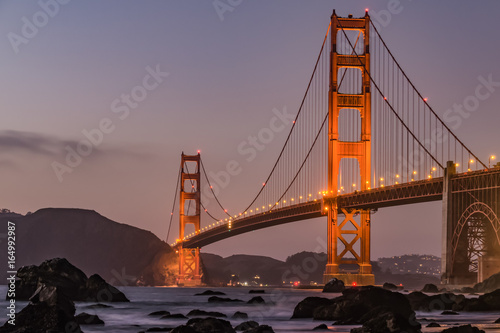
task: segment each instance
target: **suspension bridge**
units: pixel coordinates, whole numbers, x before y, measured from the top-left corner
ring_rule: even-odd
[[[200,248],[229,237],[267,227],[324,216],[327,222],[328,259],[324,276],[325,282],[335,277],[350,285],[374,284],[370,256],[371,215],[376,209],[423,202],[442,201],[442,284],[470,285],[500,270],[500,164],[491,166],[494,155],[483,162],[452,132],[413,84],[390,50],[366,12],[362,18],[340,17],[334,11],[295,119],[272,168],[259,190],[243,212],[234,212],[222,205],[211,185],[200,155],[182,155],[176,194],[179,198],[179,237],[173,245],[179,254],[179,269],[178,284],[197,285],[201,284]],[[218,212],[209,211],[201,200],[201,181],[206,181],[218,205]],[[193,223],[195,232],[187,234],[185,226]],[[202,227],[201,215],[211,222]],[[174,199],[170,225],[176,208]]]

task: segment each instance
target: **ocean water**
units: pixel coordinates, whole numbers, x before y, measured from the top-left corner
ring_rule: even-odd
[[[95,303],[76,302],[76,313],[86,312],[90,314],[96,314],[105,322],[105,326],[82,325],[82,330],[87,333],[92,332],[138,332],[153,327],[174,327],[184,324],[188,319],[163,319],[147,316],[154,311],[166,310],[172,313],[179,313],[186,315],[189,311],[196,309],[221,312],[227,315],[233,327],[246,320],[236,320],[230,318],[237,310],[249,314],[249,320],[254,320],[260,323],[272,326],[275,332],[310,332],[315,326],[326,323],[332,332],[349,332],[354,326],[333,326],[331,322],[316,321],[309,319],[290,319],[296,304],[306,297],[311,296],[325,296],[333,299],[338,294],[329,294],[323,295],[320,290],[275,289],[267,288],[265,294],[248,294],[250,288],[204,288],[120,287],[119,289],[130,299],[131,303],[105,303],[113,307],[93,309],[87,307]],[[487,312],[471,313],[461,313],[457,315],[441,315],[439,310],[434,312],[417,312],[417,319],[423,325],[422,332],[440,332],[445,328],[451,327],[457,324],[472,324],[488,332],[495,332],[500,333],[500,324],[492,323],[500,317],[500,313]],[[240,299],[246,302],[256,295],[264,298],[266,304],[253,305],[242,303],[212,304],[207,302],[208,296],[193,296],[196,294],[208,289],[225,292],[226,297]],[[3,298],[7,290],[6,286],[0,286],[1,306],[3,319],[2,324],[6,319],[6,308],[8,304]],[[437,321],[441,326],[437,328],[428,328],[424,327],[431,321]],[[28,302],[16,302],[18,312]]]

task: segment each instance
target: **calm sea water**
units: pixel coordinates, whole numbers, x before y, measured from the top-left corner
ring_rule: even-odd
[[[249,319],[272,326],[275,332],[309,332],[318,325],[323,323],[327,324],[330,330],[336,332],[349,332],[354,326],[333,326],[331,322],[315,321],[308,319],[290,320],[295,305],[307,296],[323,296],[320,290],[272,289],[266,289],[266,294],[248,294],[249,288],[209,288],[227,293],[225,297],[236,298],[247,302],[254,296],[262,296],[266,302],[266,305],[232,304],[215,304],[206,302],[209,296],[193,296],[197,293],[202,292],[208,288],[172,288],[150,287],[122,287],[120,288],[131,301],[130,303],[107,303],[113,308],[91,309],[85,307],[94,303],[76,302],[77,313],[85,312],[98,315],[105,322],[105,326],[82,326],[83,332],[137,332],[153,327],[175,327],[185,323],[187,319],[173,319],[163,320],[156,317],[149,317],[148,314],[154,311],[165,310],[186,315],[189,311],[196,309],[221,312],[227,315],[231,324],[235,326],[245,320],[234,320],[229,318],[237,311],[245,312],[249,315]],[[500,324],[492,324],[500,317],[500,313],[462,313],[458,315],[442,315],[438,312],[417,312],[417,319],[426,318],[420,321],[423,327],[423,332],[439,332],[456,324],[473,324],[486,331],[500,333]],[[2,322],[6,321],[6,311],[7,301],[1,300]],[[431,321],[436,321],[442,325],[438,328],[428,328],[424,327]],[[3,300],[6,291],[6,286],[0,286],[0,296]],[[17,302],[18,312],[28,302]],[[336,297],[336,294],[326,294],[330,298]]]

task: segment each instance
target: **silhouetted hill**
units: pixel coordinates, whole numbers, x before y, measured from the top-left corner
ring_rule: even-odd
[[[174,272],[177,268],[177,262],[176,257],[169,245],[162,241],[151,232],[127,225],[115,222],[93,211],[80,209],[45,208],[25,216],[9,214],[0,214],[0,223],[2,227],[2,238],[0,238],[0,262],[7,263],[7,221],[12,221],[16,223],[16,268],[26,265],[38,265],[46,259],[61,257],[67,258],[73,264],[81,269],[88,275],[97,273],[112,284],[118,285],[142,283],[148,285],[162,285],[166,282],[173,283],[174,277],[165,272]]]
[[[287,258],[285,262],[268,257],[263,256],[241,255],[235,255],[225,258],[217,255],[205,253],[201,254],[202,263],[205,274],[204,278],[206,283],[216,285],[225,285],[231,282],[237,282],[244,285],[276,285],[288,285],[299,280],[301,285],[308,285],[312,283],[322,284],[327,257],[325,253],[319,253],[303,251],[292,255]],[[406,288],[413,289],[420,289],[427,283],[439,284],[439,279],[433,276],[421,274],[393,274],[389,271],[385,272],[381,270],[377,262],[372,262],[373,273],[375,274],[376,284],[381,285],[385,282],[389,282],[397,284],[403,284]]]

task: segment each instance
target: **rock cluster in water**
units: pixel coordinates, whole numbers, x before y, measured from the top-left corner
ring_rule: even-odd
[[[16,315],[16,321],[14,326],[7,322],[0,328],[0,332],[24,333],[67,332],[77,333],[81,331],[79,324],[92,325],[104,325],[104,323],[98,316],[81,313],[75,317],[75,307],[73,301],[127,302],[129,301],[123,293],[107,283],[98,275],[93,275],[89,278],[80,270],[71,264],[66,259],[57,258],[44,261],[40,266],[28,266],[20,268],[17,273],[15,300],[29,300],[29,304]],[[107,305],[99,304],[104,307]]]

